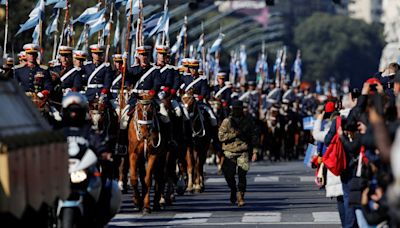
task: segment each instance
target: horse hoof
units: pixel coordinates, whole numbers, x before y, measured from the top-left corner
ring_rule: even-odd
[[[151,212],[150,208],[143,208],[143,215],[150,214]]]
[[[195,189],[194,192],[197,193],[201,193],[201,189]]]

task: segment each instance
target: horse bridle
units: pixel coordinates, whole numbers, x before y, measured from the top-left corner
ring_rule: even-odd
[[[152,100],[138,100],[139,103],[136,105],[136,109],[134,113],[133,122],[134,120],[134,126],[136,134],[137,140],[139,141],[143,138],[143,134],[141,131],[141,126],[149,126],[150,133],[154,124],[154,123],[153,119],[156,118],[155,113],[154,111],[152,117],[152,119],[148,120],[148,112],[150,111]],[[155,148],[159,147],[161,143],[161,135],[158,121],[155,121],[157,126],[159,139],[156,145],[155,146],[153,141],[151,145]],[[138,114],[139,109],[142,110],[142,119],[139,119]]]

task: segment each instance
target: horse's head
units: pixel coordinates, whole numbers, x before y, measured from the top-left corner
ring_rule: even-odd
[[[137,101],[135,108],[135,112],[133,118],[134,123],[136,130],[136,134],[141,134],[137,137],[139,138],[146,137],[150,135],[150,130],[154,125],[154,119],[156,110],[155,110],[153,105],[152,102],[152,96],[148,96],[146,95],[144,96],[139,96],[142,98]]]
[[[192,90],[189,90],[185,92],[182,97],[182,101],[185,107],[187,108],[192,107],[195,102],[195,100],[194,95]]]
[[[214,113],[218,113],[218,112],[221,108],[221,102],[217,100],[212,100],[214,101],[209,101],[210,104],[214,112]]]
[[[89,113],[92,123],[92,128],[95,130],[101,130],[100,127],[100,125],[101,127],[103,122],[106,105],[104,100],[99,98],[100,97],[96,97],[91,101],[89,103]]]

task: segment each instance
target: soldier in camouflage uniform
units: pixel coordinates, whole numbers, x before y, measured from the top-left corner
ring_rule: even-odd
[[[252,162],[257,159],[258,145],[258,138],[254,131],[255,125],[251,117],[244,115],[243,108],[243,101],[234,101],[232,104],[232,113],[228,118],[224,119],[219,129],[218,135],[220,140],[223,144],[224,157],[225,156],[222,167],[223,172],[228,185],[231,190],[230,199],[231,203],[235,204],[237,199],[239,207],[244,206],[244,194],[246,190],[246,175],[249,169],[249,155],[248,151],[253,148]],[[237,193],[236,181],[235,179],[236,169],[238,169],[238,188],[239,192]]]

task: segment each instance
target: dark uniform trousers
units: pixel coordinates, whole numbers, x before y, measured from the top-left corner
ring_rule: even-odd
[[[237,192],[238,189],[240,193],[241,192],[246,192],[247,181],[246,178],[247,171],[246,171],[239,166],[237,166],[236,159],[234,159],[224,158],[224,161],[222,167],[223,172],[227,183],[232,192]],[[236,173],[236,169],[237,170],[238,176],[238,185],[236,188],[236,181],[235,177]]]

